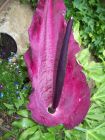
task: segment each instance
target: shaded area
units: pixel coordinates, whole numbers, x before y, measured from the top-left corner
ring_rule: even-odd
[[[9,35],[5,33],[0,33],[0,58],[5,59],[6,59],[11,56],[11,55],[16,53],[17,51],[17,45],[14,39]]]

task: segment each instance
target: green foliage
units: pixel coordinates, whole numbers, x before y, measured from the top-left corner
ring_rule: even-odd
[[[30,88],[29,82],[28,84],[26,81],[27,77],[27,73],[26,69],[23,59],[22,55],[21,57],[17,59],[14,55],[14,57],[9,58],[7,62],[7,60],[0,60],[0,83],[3,87],[0,91],[1,94],[2,92],[2,97],[0,97],[0,110],[2,110],[6,109],[5,107],[9,108],[7,109],[12,109],[14,111],[15,109],[13,108],[19,108],[19,106],[23,104],[25,102],[23,96],[24,96],[28,95],[25,93],[29,92]]]
[[[34,125],[34,122],[31,120],[27,118],[23,118],[19,120],[12,123],[12,126],[14,126],[18,128],[23,129],[31,127]]]
[[[101,56],[105,61],[105,54],[104,56],[105,48],[105,3],[103,3],[99,0],[75,0],[69,1],[71,0],[65,0],[66,6],[67,6],[67,10],[66,19],[69,19],[72,15],[74,18],[74,28],[78,27],[80,36],[81,41],[80,39],[79,41],[80,45],[84,46],[89,48],[93,56],[99,60],[101,60]]]
[[[99,63],[92,60],[91,55],[88,48],[87,49],[83,49],[77,56],[78,61],[80,62],[83,67],[83,72],[86,74],[88,82],[93,82],[90,84],[94,86],[91,89],[91,104],[90,109],[84,121],[80,125],[76,127],[72,130],[67,130],[61,125],[54,127],[49,127],[42,126],[33,121],[31,118],[30,112],[26,109],[26,105],[28,102],[28,92],[24,94],[24,91],[20,96],[20,100],[17,100],[17,104],[15,101],[16,106],[11,104],[6,104],[5,102],[5,106],[8,108],[8,112],[10,112],[14,110],[17,114],[17,118],[13,122],[11,131],[10,131],[6,133],[5,134],[3,138],[5,139],[7,138],[14,137],[19,140],[47,140],[45,139],[54,140],[100,140],[104,140],[105,138],[105,121],[104,123],[105,117],[105,99],[104,101],[105,93],[104,95],[105,87],[105,78],[103,78],[105,74],[104,73],[105,63],[104,61]]]
[[[21,3],[25,4],[26,3],[31,4],[31,6],[35,8],[36,6],[36,4],[38,0],[20,0]]]
[[[88,139],[91,140],[104,140],[105,138],[105,131],[104,133],[105,125],[105,121],[104,123],[105,117],[105,99],[104,101],[105,93],[105,70],[104,72],[105,66],[105,61],[99,62],[92,61],[90,55],[88,47],[87,49],[82,50],[78,55],[78,59],[79,61],[82,65],[84,69],[83,70],[85,73],[87,77],[88,81],[92,80],[91,86],[93,82],[94,85],[91,90],[91,106],[88,115],[86,116],[85,123],[87,129],[88,127],[88,130],[86,130],[86,140]]]

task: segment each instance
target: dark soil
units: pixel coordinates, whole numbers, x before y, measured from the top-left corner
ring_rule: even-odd
[[[11,126],[10,125],[10,124],[12,120],[12,118],[8,116],[5,112],[0,112],[0,138],[5,132],[10,131]]]
[[[13,121],[17,119],[17,116],[16,115],[12,115],[10,116],[6,114],[8,113],[4,112],[0,112],[0,140],[5,140],[1,138],[3,137],[2,136],[7,132],[11,131],[12,127],[11,125]],[[11,139],[5,139],[8,140],[17,140],[13,137],[9,138]]]

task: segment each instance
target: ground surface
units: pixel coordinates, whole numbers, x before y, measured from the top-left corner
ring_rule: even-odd
[[[1,0],[0,3],[0,7],[4,2],[5,0]]]

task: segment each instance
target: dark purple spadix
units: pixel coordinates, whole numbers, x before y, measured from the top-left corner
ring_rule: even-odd
[[[66,71],[67,57],[68,51],[69,41],[72,29],[73,21],[73,17],[71,17],[71,18],[68,22],[65,35],[64,38],[63,44],[61,50],[60,56],[58,64],[56,81],[55,89],[54,93],[55,91],[54,95],[52,109],[56,109],[56,108],[58,105],[61,95],[64,82],[65,72]]]

